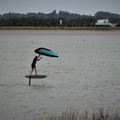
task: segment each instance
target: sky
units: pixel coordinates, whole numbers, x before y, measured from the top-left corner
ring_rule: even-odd
[[[59,12],[60,10],[65,11],[67,11],[71,13],[77,13],[83,15],[93,15],[98,11],[103,11],[115,13],[120,14],[120,0],[0,0],[0,14],[9,13],[7,12],[21,13],[36,12],[49,13],[53,11],[54,10],[56,10],[56,12]]]

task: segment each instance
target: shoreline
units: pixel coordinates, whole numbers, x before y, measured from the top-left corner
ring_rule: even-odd
[[[16,26],[2,26],[4,27],[0,26],[0,30],[98,30],[96,26],[92,27],[91,26],[87,27],[68,27],[64,26],[52,27],[45,27],[35,26],[37,27],[31,26],[20,26],[22,27]],[[101,27],[101,30],[120,30],[120,27]]]

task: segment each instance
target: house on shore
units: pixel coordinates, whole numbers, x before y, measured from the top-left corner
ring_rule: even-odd
[[[108,19],[101,19],[97,20],[97,22],[95,23],[95,27],[96,26],[98,30],[107,30],[111,27],[114,27],[118,24],[114,24],[110,23]]]

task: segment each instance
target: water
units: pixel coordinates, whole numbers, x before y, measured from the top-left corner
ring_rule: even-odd
[[[36,36],[32,35],[12,35],[14,36],[8,35],[7,36],[3,35],[4,36],[0,36],[0,96],[0,118],[3,120],[11,120],[15,119],[20,120],[30,120],[37,119],[48,114],[55,113],[57,114],[70,109],[74,109],[82,111],[88,110],[93,111],[103,108],[106,110],[120,110],[120,35],[115,36],[109,35],[104,36],[100,35],[95,36],[91,35],[86,36],[84,35],[71,36],[65,35],[49,36],[39,35]],[[39,47],[44,47],[52,49],[57,50],[60,58],[43,57],[41,61],[37,63],[38,74],[48,76],[44,79],[37,80],[33,79],[30,87],[28,84],[28,80],[24,77],[30,73],[31,68],[30,68],[33,57],[35,56],[34,49]]]

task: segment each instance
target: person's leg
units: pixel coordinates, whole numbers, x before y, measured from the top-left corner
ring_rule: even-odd
[[[32,69],[30,75],[31,76],[34,70],[35,69]]]
[[[35,71],[35,67],[36,68],[35,64],[31,64],[31,68],[32,68],[30,75],[32,75],[33,71]]]
[[[37,70],[35,66],[35,71],[37,77]]]

